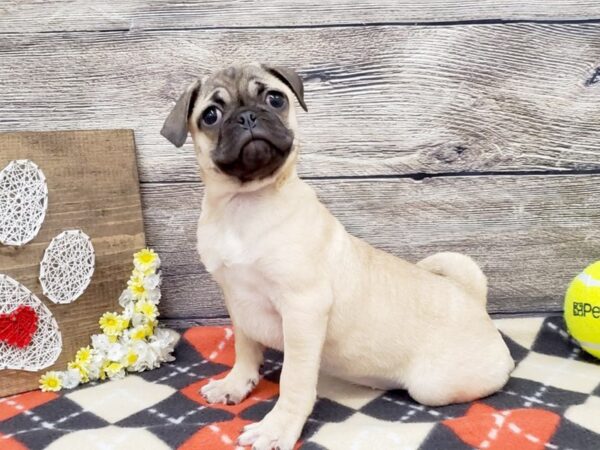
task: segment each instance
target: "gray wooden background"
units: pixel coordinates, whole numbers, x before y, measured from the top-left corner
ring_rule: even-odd
[[[600,3],[596,0],[434,0],[336,1],[232,0],[192,1],[127,0],[93,1],[2,0],[0,7],[0,131],[126,128],[135,129],[147,241],[164,258],[164,317],[173,323],[216,323],[227,318],[218,290],[201,266],[195,252],[195,229],[202,191],[191,143],[178,150],[159,135],[160,125],[180,92],[194,77],[234,61],[267,61],[297,68],[305,78],[309,113],[298,112],[304,146],[299,170],[351,232],[378,246],[413,261],[438,250],[464,251],[478,260],[490,276],[490,311],[497,313],[532,313],[559,311],[567,282],[588,263],[600,257]]]

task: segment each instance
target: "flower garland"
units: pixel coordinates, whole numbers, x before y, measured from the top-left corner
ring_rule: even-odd
[[[125,289],[118,300],[123,309],[123,313],[107,312],[98,321],[103,334],[96,334],[91,337],[91,345],[79,349],[73,361],[69,362],[67,371],[49,371],[40,378],[40,390],[45,391],[58,391],[64,388],[69,389],[90,381],[123,378],[127,372],[139,372],[159,367],[161,363],[175,360],[172,354],[179,337],[174,331],[157,327],[159,314],[157,306],[161,298],[160,283],[160,257],[151,249],[143,249],[136,253],[133,259],[134,269]]]

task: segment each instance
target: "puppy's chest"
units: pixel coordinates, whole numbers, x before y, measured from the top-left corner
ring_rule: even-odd
[[[274,295],[276,288],[265,273],[261,270],[257,261],[260,256],[255,239],[251,242],[234,231],[225,227],[208,228],[199,226],[198,233],[198,248],[203,264],[221,286],[225,292],[227,304],[230,314],[236,316],[238,324],[248,336],[268,347],[282,349],[283,341],[281,327],[281,318],[274,305]]]
[[[236,320],[237,326],[243,330],[246,335],[268,347],[283,350],[282,319],[275,306],[276,301],[273,294],[277,289],[249,266],[235,266],[227,268],[223,268],[214,273],[215,278],[227,291],[227,297],[226,301],[229,312]]]
[[[218,222],[217,224],[199,225],[197,235],[197,247],[200,257],[208,272],[212,273],[222,268],[229,268],[237,265],[250,266],[255,262],[258,256],[256,250],[252,248],[248,238],[243,236],[239,231]]]

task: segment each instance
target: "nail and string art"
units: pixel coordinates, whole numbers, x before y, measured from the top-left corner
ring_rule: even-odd
[[[82,230],[67,230],[55,237],[48,246],[41,261],[39,278],[44,293],[52,302],[63,304],[73,302],[83,293],[90,283],[95,268],[95,254],[91,240]]]
[[[38,371],[51,365],[56,361],[62,350],[62,339],[57,323],[48,308],[31,292],[24,286],[7,275],[0,274],[0,369],[17,369],[31,371]]]
[[[48,190],[45,176],[36,164],[28,160],[12,160],[0,173],[0,243],[13,246],[20,246],[32,240],[37,234],[43,222],[47,208],[48,200]]]

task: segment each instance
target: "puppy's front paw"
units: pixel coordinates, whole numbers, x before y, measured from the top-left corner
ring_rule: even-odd
[[[240,403],[252,390],[258,384],[258,375],[248,376],[241,375],[230,372],[225,378],[218,380],[213,380],[201,388],[201,393],[208,403],[223,403],[231,405]]]
[[[245,426],[242,433],[238,439],[238,445],[252,445],[252,450],[292,450],[300,435],[306,419],[300,416],[280,410],[276,407],[261,420],[262,421]]]

